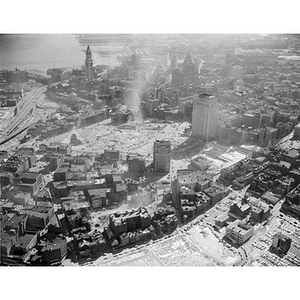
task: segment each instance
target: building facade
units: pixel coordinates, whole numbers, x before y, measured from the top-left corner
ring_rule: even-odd
[[[219,114],[219,106],[216,97],[208,94],[201,94],[198,98],[193,104],[192,125],[192,135],[196,137],[200,137],[202,140],[206,141],[211,140],[217,137],[218,132]]]
[[[42,262],[46,265],[50,265],[52,264],[61,262],[67,254],[67,242],[65,238],[57,238],[55,241],[46,243],[41,250],[41,256]]]
[[[171,143],[168,141],[162,141],[156,140],[154,143],[153,156],[154,172],[159,173],[169,173],[170,171],[171,150]]]
[[[94,70],[92,57],[92,53],[88,44],[86,52],[85,67],[85,76],[88,81],[94,79]]]
[[[273,248],[276,252],[286,254],[289,250],[290,249],[292,240],[288,237],[280,232],[277,232],[273,237],[272,242],[272,246]]]
[[[198,80],[198,63],[192,59],[191,53],[188,53],[182,65],[182,68],[175,68],[172,73],[172,84],[176,86],[181,86],[193,84],[197,84]]]
[[[144,173],[145,171],[145,159],[142,157],[138,155],[129,155],[127,159],[128,163],[128,167],[130,172],[140,173]]]
[[[248,224],[241,223],[238,219],[228,225],[226,228],[226,237],[233,243],[237,245],[241,245],[243,244],[253,236],[254,232],[254,228]]]

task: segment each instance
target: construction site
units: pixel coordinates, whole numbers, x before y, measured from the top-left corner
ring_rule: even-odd
[[[201,140],[191,136],[190,122],[165,122],[148,119],[141,121],[132,121],[119,125],[112,124],[110,118],[88,126],[74,128],[68,132],[48,138],[42,141],[37,138],[25,142],[24,146],[39,149],[40,144],[62,143],[67,144],[71,142],[71,137],[75,135],[77,139],[77,144],[72,146],[72,155],[89,155],[94,156],[108,149],[120,151],[120,160],[116,166],[124,179],[127,175],[129,167],[125,163],[128,154],[137,154],[145,158],[146,165],[150,165],[153,160],[153,143],[157,140],[167,140],[171,142],[172,149],[170,173],[164,174],[145,174],[145,179],[149,187],[141,188],[134,195],[128,196],[127,202],[117,207],[108,208],[104,211],[92,211],[90,222],[92,230],[104,230],[108,223],[108,216],[115,212],[121,213],[144,205],[151,212],[157,211],[161,198],[158,187],[156,196],[152,193],[149,184],[164,184],[162,191],[168,186],[171,188],[172,181],[180,170],[204,171],[217,182],[222,169],[229,168],[259,149],[252,146],[225,146],[215,142],[205,143]],[[231,190],[230,194],[206,212],[187,224],[179,227],[172,233],[161,238],[114,253],[107,253],[95,260],[84,264],[111,266],[121,265],[132,266],[162,265],[169,266],[191,265],[208,266],[228,266],[251,265],[270,266],[275,265],[282,266],[298,264],[298,259],[300,252],[300,223],[280,213],[279,210],[282,202],[277,203],[272,211],[272,215],[266,224],[258,224],[254,226],[254,236],[241,247],[236,247],[224,240],[226,234],[225,227],[217,231],[214,226],[215,221],[219,216],[229,211],[230,206],[241,201],[247,190],[246,188],[241,190]],[[269,252],[273,235],[280,231],[292,236],[294,241],[289,255],[281,259]],[[45,119],[57,111],[58,105],[43,97],[39,99],[32,122]],[[4,129],[13,113],[13,108],[4,108],[1,112],[1,123]],[[5,145],[5,149],[16,149],[19,144],[20,136],[11,139]],[[77,265],[66,259],[62,265]]]
[[[280,202],[274,209],[270,218],[266,224],[255,224],[253,237],[242,246],[238,247],[229,244],[224,240],[225,232],[225,228],[218,230],[213,226],[216,219],[220,214],[228,212],[229,207],[234,203],[238,203],[247,190],[243,191],[234,191],[214,207],[188,224],[178,228],[171,234],[158,240],[151,240],[147,244],[139,245],[116,254],[110,253],[105,254],[95,261],[85,263],[84,265],[107,266],[292,266],[299,265],[300,244],[300,223],[299,221],[284,215],[279,212]],[[287,256],[281,258],[269,251],[272,241],[273,236],[278,232],[283,232],[289,236],[293,237],[293,243]],[[70,266],[73,265],[68,259],[63,263]]]
[[[217,69],[217,82],[211,72],[211,84],[205,84],[206,75],[200,74],[198,55],[192,56],[191,51],[185,51],[178,69],[175,55],[171,66],[164,62],[165,52],[155,64],[157,57],[153,55],[153,61],[134,52],[122,60],[122,66],[114,68],[93,65],[91,46],[86,46],[84,65],[81,69],[52,68],[47,70],[47,76],[37,76],[18,70],[2,73],[7,80],[12,76],[21,76],[26,83],[12,86],[2,91],[0,116],[1,136],[1,178],[4,208],[17,214],[14,204],[26,204],[45,200],[56,215],[57,221],[42,223],[45,231],[50,227],[57,239],[68,236],[68,241],[61,241],[61,256],[54,262],[42,255],[32,255],[32,248],[25,249],[26,255],[16,257],[25,264],[100,265],[106,266],[125,265],[145,266],[149,265],[174,266],[289,266],[300,265],[300,223],[294,216],[299,215],[300,165],[300,125],[294,102],[281,103],[274,98],[253,98],[256,79],[242,74],[239,67],[233,69],[237,83],[245,95],[232,88],[228,78],[223,76],[226,68]],[[21,250],[6,236],[6,258],[9,262],[15,251]],[[274,112],[267,109],[270,103],[275,106]],[[259,110],[263,102],[265,111]],[[7,224],[11,215],[6,214]],[[6,225],[7,236],[11,233]]]

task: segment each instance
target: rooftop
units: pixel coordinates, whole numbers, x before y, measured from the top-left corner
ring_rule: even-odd
[[[88,192],[91,197],[92,198],[97,197],[106,198],[106,190],[108,189],[91,189],[93,190],[88,190]]]
[[[22,172],[20,176],[21,180],[23,178],[33,179],[37,179],[40,175],[41,177],[41,173],[26,172]]]
[[[23,192],[19,192],[15,194],[14,197],[15,198],[25,198],[29,195],[31,194],[29,193]]]
[[[215,221],[224,222],[228,220],[229,219],[228,215],[224,214],[222,214],[218,216],[215,220]]]
[[[46,242],[46,243],[41,250],[42,253],[45,252],[54,250],[59,249],[63,246],[66,242],[65,238],[59,238],[54,241],[52,242]]]
[[[25,247],[37,236],[35,235],[29,234],[25,234],[25,235],[20,237],[20,238],[16,244],[15,246],[18,247]]]
[[[240,233],[242,234],[246,234],[247,232],[253,228],[251,225],[243,223],[238,220],[237,220],[233,222],[228,225],[227,228]]]
[[[0,240],[1,246],[5,246],[11,244],[12,244],[13,237],[4,231],[1,231],[0,236],[1,237]]]
[[[26,222],[27,218],[28,217],[24,214],[20,215],[14,214],[14,215],[8,222],[6,226],[7,227],[14,228],[18,228],[21,221],[22,222]]]
[[[273,237],[274,238],[283,239],[281,240],[286,240],[291,239],[289,237],[285,235],[281,232],[277,232]]]

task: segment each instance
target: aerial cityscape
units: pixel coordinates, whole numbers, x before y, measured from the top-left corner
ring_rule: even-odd
[[[300,35],[293,34],[46,34],[1,34],[0,39],[0,182],[1,266],[272,266],[300,266]]]

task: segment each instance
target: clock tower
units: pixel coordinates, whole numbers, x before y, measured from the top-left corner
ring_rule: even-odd
[[[94,70],[93,66],[92,53],[89,46],[88,44],[86,52],[85,67],[85,76],[87,80],[91,80],[94,79]]]

